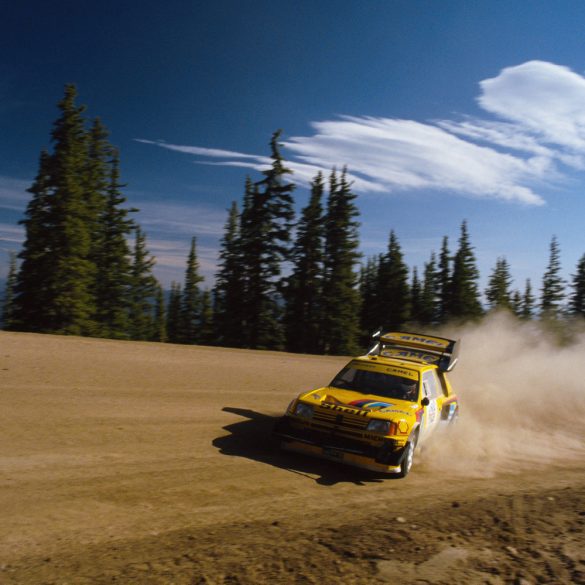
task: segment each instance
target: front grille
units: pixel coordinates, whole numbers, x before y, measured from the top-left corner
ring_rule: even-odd
[[[361,431],[365,430],[369,422],[369,419],[365,417],[349,413],[330,410],[318,409],[316,407],[313,417],[313,421],[320,423],[324,423],[328,426],[330,425],[338,428],[342,430],[346,429],[352,431]]]
[[[310,426],[300,425],[296,421],[286,416],[278,420],[275,429],[275,434],[281,437],[286,441],[296,440],[305,443],[325,448],[331,448],[372,458],[378,462],[390,465],[398,465],[405,447],[391,439],[381,439],[381,443],[371,443],[363,440],[361,434],[345,431],[343,435],[336,434],[340,431],[334,427],[327,427],[315,428],[314,423]]]

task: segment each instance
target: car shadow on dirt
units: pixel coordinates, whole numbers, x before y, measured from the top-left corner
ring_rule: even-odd
[[[247,458],[305,476],[321,485],[333,485],[346,482],[361,486],[371,483],[378,483],[392,478],[390,477],[324,460],[314,458],[281,450],[277,439],[272,436],[272,431],[277,418],[272,416],[247,409],[231,407],[224,407],[222,411],[242,416],[245,420],[230,424],[223,429],[230,434],[214,439],[212,443],[222,454]]]

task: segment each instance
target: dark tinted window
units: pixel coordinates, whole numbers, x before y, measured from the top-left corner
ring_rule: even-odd
[[[348,367],[342,370],[331,383],[330,386],[383,397],[414,401],[418,401],[418,385],[417,381],[402,377],[380,372],[369,371]]]

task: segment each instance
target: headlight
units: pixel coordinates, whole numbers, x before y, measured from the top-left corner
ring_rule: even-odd
[[[314,410],[312,406],[306,404],[301,402],[299,402],[296,407],[294,414],[297,416],[305,418],[312,418]]]
[[[365,431],[387,435],[390,434],[390,422],[388,421],[377,419],[372,419],[369,423]]]

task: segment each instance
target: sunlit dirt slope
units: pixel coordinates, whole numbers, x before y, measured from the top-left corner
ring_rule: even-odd
[[[327,383],[346,360],[341,358],[0,332],[0,584],[87,583],[185,584],[372,583],[585,583],[585,385],[581,374],[585,342],[561,349],[534,329],[496,318],[479,328],[443,333],[463,337],[461,360],[451,379],[461,398],[461,422],[452,434],[439,437],[429,449],[417,454],[411,475],[400,481],[278,451],[269,438],[273,422],[298,392]]]

